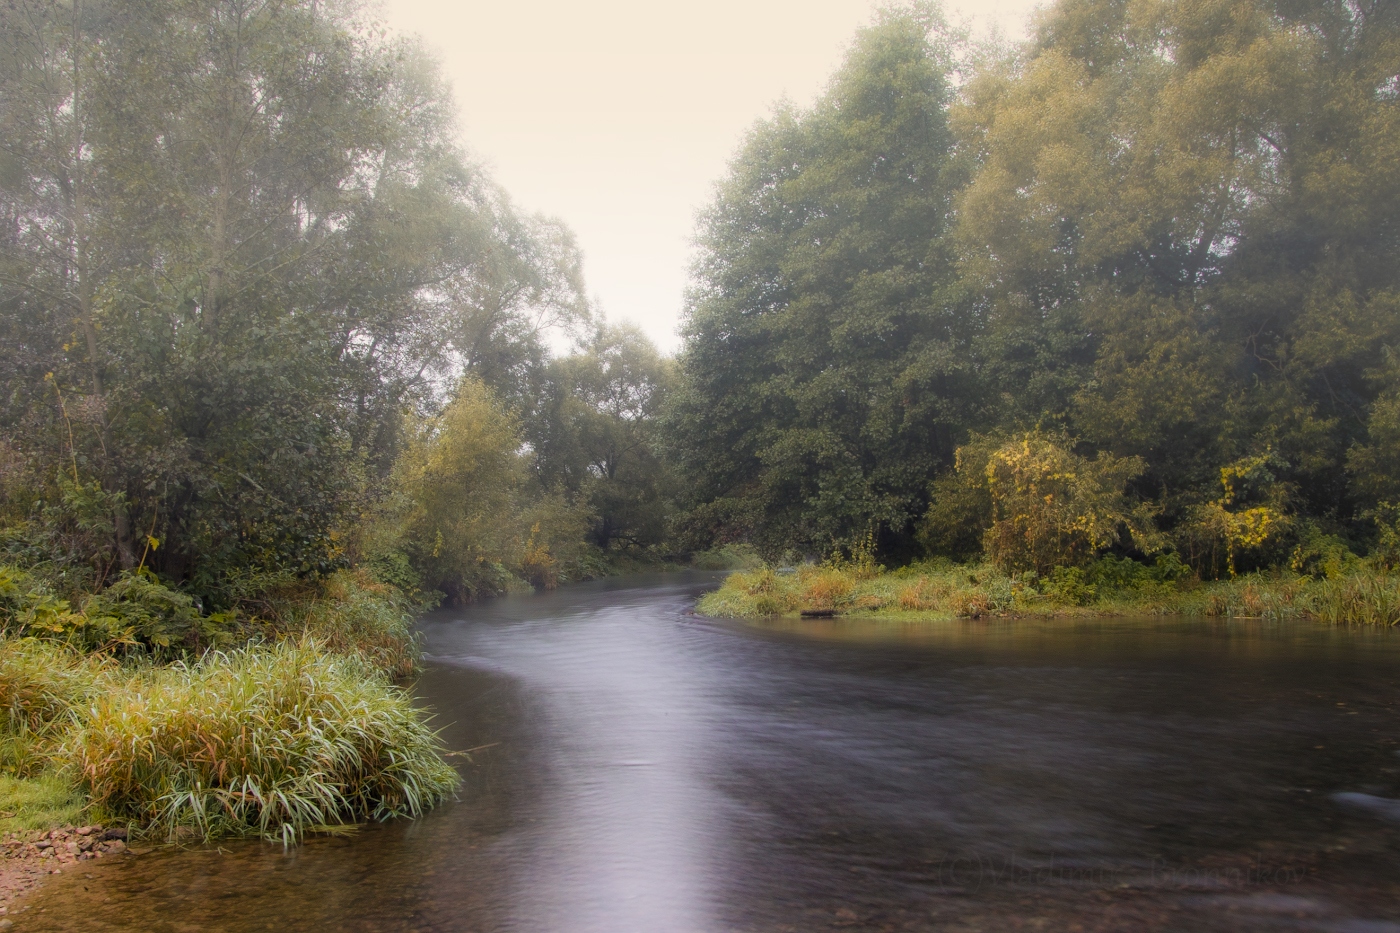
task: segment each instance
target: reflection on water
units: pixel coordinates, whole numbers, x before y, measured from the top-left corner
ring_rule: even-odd
[[[1400,932],[1400,756],[1400,637],[1298,624],[1188,620],[1006,621],[895,625],[832,620],[753,626],[702,620],[688,610],[711,578],[675,576],[592,584],[435,615],[423,622],[431,662],[417,689],[462,757],[462,799],[417,822],[367,827],[352,839],[318,839],[291,851],[256,842],[186,852],[162,851],[116,864],[89,863],[54,881],[17,918],[16,929],[508,931],[551,933],[863,930],[1309,930]]]

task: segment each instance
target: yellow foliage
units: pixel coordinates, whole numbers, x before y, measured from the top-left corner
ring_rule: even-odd
[[[1141,506],[1132,510],[1124,494],[1126,484],[1144,470],[1140,458],[1118,458],[1102,453],[1093,461],[1072,452],[1064,439],[1054,439],[1036,431],[1002,445],[993,452],[984,468],[993,506],[993,521],[983,540],[989,559],[1006,572],[1034,571],[1044,575],[1057,566],[1082,564],[1116,542],[1125,526],[1143,551],[1156,549],[1149,515]]]

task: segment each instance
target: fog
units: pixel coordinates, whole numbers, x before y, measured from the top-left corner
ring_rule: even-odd
[[[821,91],[856,29],[869,20],[879,4],[865,0],[770,0],[679,5],[620,0],[588,4],[548,0],[512,4],[431,0],[388,0],[383,13],[394,30],[419,34],[438,55],[459,103],[464,142],[525,209],[557,215],[573,228],[583,248],[590,291],[610,318],[637,322],[663,350],[675,350],[695,216],[748,127],[783,97],[807,105]],[[1010,38],[1023,37],[1034,0],[969,0],[948,6],[951,20],[968,20],[980,33],[997,29]]]

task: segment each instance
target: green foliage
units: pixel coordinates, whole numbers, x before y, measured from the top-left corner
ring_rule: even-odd
[[[1075,566],[1057,566],[1050,571],[1049,576],[1040,584],[1040,591],[1045,595],[1059,602],[1071,605],[1088,605],[1094,603],[1098,596],[1098,586],[1088,582],[1088,575],[1083,567]]]
[[[1309,576],[1335,579],[1355,573],[1360,569],[1360,560],[1343,539],[1338,536],[1325,533],[1315,522],[1304,522],[1289,561],[1289,567],[1293,572]]]
[[[918,529],[920,543],[927,553],[956,560],[965,560],[981,555],[985,535],[991,522],[992,502],[984,467],[999,444],[998,439],[974,435],[968,444],[958,448],[952,468],[939,475],[931,485],[929,510],[920,521]]]
[[[614,548],[643,549],[663,543],[674,493],[672,477],[661,456],[655,422],[673,382],[673,367],[635,327],[600,325],[575,354],[552,361],[546,369],[538,407],[526,424],[525,434],[535,453],[533,472],[537,483],[544,489],[586,504],[592,514],[587,538],[604,552]]]
[[[1224,493],[1219,498],[1192,509],[1178,533],[1178,539],[1192,564],[1203,577],[1219,577],[1223,571],[1234,577],[1240,559],[1254,558],[1256,565],[1267,565],[1269,552],[1280,544],[1290,530],[1292,521],[1286,510],[1291,488],[1276,477],[1276,470],[1287,465],[1271,451],[1260,455],[1243,458],[1220,469],[1220,483]]]
[[[511,572],[508,568],[520,529],[515,527],[516,497],[525,482],[525,465],[519,453],[520,443],[518,424],[479,380],[465,379],[442,415],[420,422],[410,436],[396,478],[408,504],[402,520],[402,545],[429,586],[440,589],[456,600],[503,591]]]
[[[955,448],[1018,435],[1034,424],[1132,470],[1111,482],[1144,545],[1173,541],[1182,559],[1206,579],[1288,565],[1294,550],[1309,573],[1333,558],[1310,553],[1308,520],[1344,542],[1370,540],[1373,509],[1400,496],[1400,377],[1391,348],[1400,344],[1400,116],[1394,82],[1400,67],[1400,6],[1249,0],[1225,4],[1059,0],[1045,11],[1029,43],[976,55],[928,32],[918,8],[888,13],[858,37],[829,94],[808,113],[782,109],[745,141],[700,228],[700,252],[669,430],[689,489],[687,531],[758,544],[765,556],[816,552],[877,522],[883,558],[899,563],[926,554],[974,560],[984,534],[1015,568],[1086,562],[1104,546],[1105,526],[1076,530],[1063,558],[1026,542],[1030,524],[1059,529],[1081,517],[1020,508],[998,514],[980,477],[949,465]],[[956,93],[940,76],[962,55]]]
[[[209,654],[194,664],[180,663],[143,674],[138,687],[96,698],[88,715],[68,742],[66,752],[94,806],[172,838],[184,827],[202,836],[253,834],[294,842],[310,827],[420,814],[450,794],[459,778],[440,756],[440,743],[404,694],[357,657],[331,655],[311,641]]]
[[[1373,559],[1380,568],[1387,570],[1394,570],[1400,567],[1400,507],[1390,502],[1382,502],[1372,514],[1377,533],[1377,541],[1372,554]]]
[[[0,524],[42,524],[47,561],[86,568],[88,577],[60,595],[99,589],[112,572],[145,566],[221,610],[233,605],[224,580],[241,572],[325,576],[353,561],[363,517],[388,496],[387,481],[405,438],[404,420],[437,408],[436,388],[469,371],[512,403],[527,403],[545,361],[548,334],[588,322],[578,250],[567,230],[548,218],[524,217],[456,145],[455,107],[433,64],[413,42],[388,38],[361,5],[300,0],[271,4],[157,2],[85,13],[41,0],[21,0],[0,10],[0,92],[5,130],[0,149],[0,214],[18,220],[0,240],[0,425],[9,439],[0,455]]]
[[[807,112],[784,106],[750,133],[701,223],[694,289],[686,312],[680,382],[666,416],[668,448],[689,482],[690,547],[698,550],[743,536],[771,559],[789,551],[816,554],[857,541],[873,523],[905,548],[912,541],[911,522],[924,512],[927,483],[952,457],[956,436],[967,417],[966,318],[959,316],[953,259],[945,240],[955,179],[946,114],[950,99],[951,41],[930,8],[885,11],[857,37],[826,94]]]
[[[738,544],[727,544],[715,548],[694,553],[691,559],[691,566],[699,570],[756,570],[763,564],[755,549],[748,545]]]
[[[82,606],[81,623],[73,627],[72,632],[85,648],[101,650],[115,648],[144,653],[160,658],[171,658],[194,654],[230,643],[237,636],[237,614],[232,612],[202,614],[190,595],[170,589],[149,573],[123,574],[116,582],[87,599]]]

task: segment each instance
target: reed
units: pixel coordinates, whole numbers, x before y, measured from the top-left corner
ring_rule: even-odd
[[[1314,586],[1309,600],[1311,611],[1319,620],[1334,624],[1351,624],[1393,626],[1400,623],[1400,577],[1392,575],[1376,575],[1356,574],[1333,580],[1321,581]]]
[[[122,690],[96,699],[65,746],[65,755],[93,806],[119,820],[127,820],[154,836],[211,838],[222,835],[258,835],[291,843],[312,827],[419,815],[454,791],[459,778],[441,756],[440,741],[404,693],[362,657],[330,654],[310,639],[211,653],[199,661],[148,670]]]

